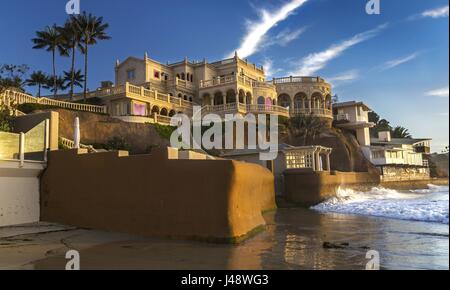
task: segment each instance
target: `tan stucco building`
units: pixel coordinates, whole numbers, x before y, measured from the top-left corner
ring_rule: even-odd
[[[130,57],[122,62],[117,61],[115,68],[115,85],[106,83],[100,89],[89,93],[88,98],[99,97],[108,108],[108,113],[127,121],[144,122],[145,118],[154,119],[156,115],[159,123],[169,122],[169,118],[179,112],[192,114],[193,105],[201,105],[203,114],[212,113],[222,115],[229,113],[235,113],[274,114],[287,117],[304,114],[309,114],[329,120],[333,120],[332,105],[332,87],[325,80],[319,77],[289,77],[266,80],[265,69],[240,58],[236,55],[231,58],[215,62],[183,60],[179,62],[164,64],[152,59],[145,53],[143,58]]]

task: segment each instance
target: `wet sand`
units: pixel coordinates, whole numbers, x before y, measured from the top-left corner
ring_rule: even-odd
[[[212,244],[187,241],[175,241],[163,239],[152,239],[121,234],[79,229],[68,229],[63,231],[28,234],[6,238],[0,238],[0,269],[65,269],[65,252],[69,249],[76,249],[81,252],[81,269],[156,269],[185,270],[208,269],[216,270],[228,269],[232,270],[287,269],[293,270],[302,269],[348,269],[363,270],[368,261],[365,256],[369,249],[380,252],[382,269],[449,269],[449,225],[336,214],[322,214],[306,209],[280,209],[265,215],[268,225],[266,231],[238,245]],[[339,249],[330,249],[322,247],[325,242],[341,246]]]

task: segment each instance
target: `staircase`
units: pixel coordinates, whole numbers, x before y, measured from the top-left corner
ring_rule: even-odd
[[[8,90],[0,95],[0,106],[6,105],[8,107],[15,106],[28,103],[33,104],[37,104],[59,108],[78,111],[107,114],[107,110],[106,106],[100,106],[68,102],[56,100],[45,98],[37,98],[27,94],[15,91]]]

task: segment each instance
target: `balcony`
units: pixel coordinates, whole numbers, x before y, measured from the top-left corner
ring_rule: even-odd
[[[298,108],[296,109],[292,109],[290,113],[292,117],[297,116],[310,115],[315,117],[324,118],[328,118],[332,119],[333,115],[332,110],[321,108]]]
[[[252,88],[255,81],[245,76],[229,75],[227,76],[221,77],[217,77],[213,79],[209,80],[201,80],[200,83],[200,89],[205,89],[209,88],[214,87],[231,84],[235,84],[233,83],[239,84]]]
[[[239,103],[233,103],[229,104],[213,106],[205,106],[203,109],[203,113],[206,114],[212,113],[217,114],[223,116],[226,114],[234,114],[239,113],[244,115],[252,113],[253,114],[272,114],[287,117],[289,117],[289,110],[283,107],[271,105],[250,105]]]
[[[272,84],[277,84],[296,83],[326,83],[325,80],[319,77],[285,77],[281,78],[274,78],[272,82],[274,83]]]

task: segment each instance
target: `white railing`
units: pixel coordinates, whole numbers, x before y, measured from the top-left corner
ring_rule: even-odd
[[[19,92],[13,91],[6,91],[1,98],[3,103],[18,105],[29,103],[33,104],[37,104],[55,107],[66,109],[89,112],[96,113],[107,113],[107,110],[105,106],[99,106],[69,102],[62,101],[45,98],[37,98],[27,94]]]
[[[235,113],[241,113],[246,114],[250,113],[257,114],[272,114],[284,116],[289,117],[289,109],[280,106],[268,105],[250,105],[239,103],[233,103],[229,104],[212,106],[207,106],[202,110],[206,113],[216,113],[220,114]]]
[[[295,76],[297,77],[291,76],[293,77],[275,78],[272,80],[273,84],[277,84],[294,83],[325,83],[325,80],[319,77],[309,77]]]
[[[349,121],[350,119],[349,120],[349,115],[347,114],[337,114],[339,115],[335,115],[334,118],[337,121]]]
[[[304,115],[309,115],[321,117],[333,118],[332,110],[320,108],[296,108],[291,110],[291,116]]]
[[[229,75],[226,76],[222,77],[217,77],[213,79],[209,80],[201,80],[200,83],[200,87],[201,89],[218,86],[230,84],[234,83],[238,83],[252,88],[255,81],[245,76]]]
[[[127,83],[127,84],[123,86],[123,91],[126,96],[131,97],[135,97],[140,98],[147,101],[157,101],[165,104],[166,105],[171,105],[185,109],[190,109],[194,106],[191,102],[184,100],[180,98],[161,93],[155,90],[149,90],[143,87],[135,86],[131,84]]]
[[[62,137],[59,137],[59,141],[62,146],[66,149],[74,149],[75,147],[75,142],[72,140],[67,139]],[[94,149],[94,147],[90,145],[86,145],[80,144],[80,148],[83,149],[87,149],[90,153],[94,153],[98,152]]]

